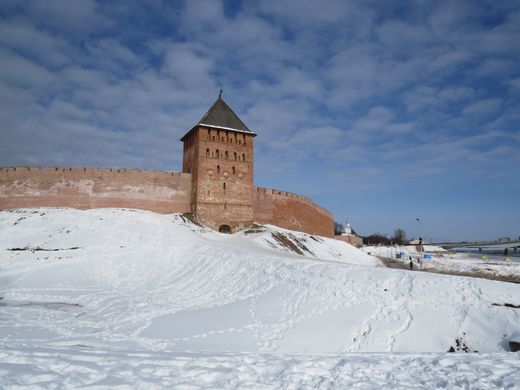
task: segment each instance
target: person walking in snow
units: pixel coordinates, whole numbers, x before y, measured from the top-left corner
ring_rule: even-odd
[[[413,261],[414,260],[410,259],[410,264],[409,262],[410,270],[413,270]]]

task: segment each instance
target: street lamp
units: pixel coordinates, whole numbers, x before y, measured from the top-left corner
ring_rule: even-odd
[[[419,234],[420,232],[419,242],[421,254],[421,258],[422,256],[423,249],[422,232],[422,223],[420,219],[418,218],[416,218],[416,221],[419,223],[420,227]]]

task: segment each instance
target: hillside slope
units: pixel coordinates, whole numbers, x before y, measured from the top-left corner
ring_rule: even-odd
[[[262,227],[255,231],[226,235],[195,225],[181,215],[163,215],[137,210],[103,209],[81,211],[69,209],[27,209],[0,212],[0,351],[22,351],[29,348],[53,351],[57,349],[100,349],[114,353],[121,350],[146,352],[279,353],[303,354],[307,356],[361,352],[386,352],[443,353],[452,347],[458,351],[502,352],[508,349],[507,342],[520,327],[520,310],[503,305],[520,303],[520,285],[383,268],[376,259],[342,242],[288,231],[271,226]],[[294,253],[293,245],[297,245],[305,256]],[[7,360],[14,355],[3,353]]]

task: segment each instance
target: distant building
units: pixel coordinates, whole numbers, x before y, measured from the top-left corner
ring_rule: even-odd
[[[363,245],[363,241],[361,237],[357,236],[357,235],[353,230],[349,222],[347,220],[344,228],[344,232],[340,235],[336,235],[335,238],[341,241],[347,242],[348,243],[357,247],[362,247]]]

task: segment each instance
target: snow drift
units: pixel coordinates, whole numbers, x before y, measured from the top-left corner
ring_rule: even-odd
[[[313,356],[359,352],[411,352],[415,353],[457,351],[504,352],[512,334],[519,330],[520,310],[504,304],[520,304],[520,286],[508,283],[382,268],[378,260],[343,242],[268,226],[258,227],[233,235],[224,235],[194,224],[182,215],[164,215],[135,210],[103,209],[81,211],[69,209],[41,209],[0,211],[0,350],[23,351],[30,345],[35,349],[101,349],[105,351],[143,351],[147,353],[286,353]]]

